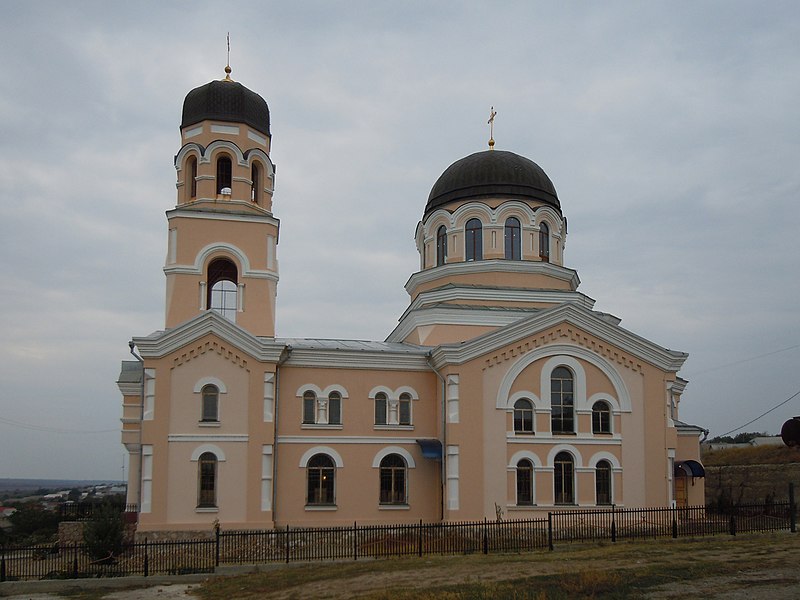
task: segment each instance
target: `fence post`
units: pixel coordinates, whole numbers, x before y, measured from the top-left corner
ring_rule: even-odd
[[[286,526],[286,533],[285,537],[286,551],[285,560],[287,564],[290,562],[290,531],[288,523]]]
[[[673,504],[672,509],[672,538],[675,539],[678,537],[677,516],[677,506]]]
[[[358,522],[354,521],[353,532],[353,553],[354,561],[357,561],[358,557],[358,549],[357,538],[358,534],[357,523]]]
[[[488,521],[486,517],[484,518],[483,537],[483,542],[482,546],[483,546],[482,550],[484,555],[488,554]]]
[[[735,515],[732,514],[730,518],[730,526],[729,524],[730,535],[735,536],[736,534],[736,522]]]
[[[215,567],[218,567],[220,564],[220,526],[219,522],[216,522],[214,527],[215,533]]]
[[[6,582],[6,568],[5,549],[5,545],[0,548],[0,582]]]
[[[144,553],[143,576],[148,578],[149,574],[149,567],[148,544],[148,540],[145,536],[144,543]]]
[[[548,547],[550,551],[554,550],[553,541],[553,523],[552,519],[553,513],[548,511]]]
[[[790,531],[794,534],[796,531],[796,516],[797,508],[795,502],[794,487],[794,483],[790,481],[789,486],[789,500],[790,522]]]
[[[74,541],[73,546],[73,564],[72,577],[76,579],[78,578],[78,543]]]
[[[424,520],[420,519],[418,530],[418,557],[422,558],[423,552],[422,533],[423,525],[423,521]]]
[[[615,510],[615,504],[612,504],[611,509],[612,514],[611,533],[611,540],[612,542],[616,542],[616,533]]]

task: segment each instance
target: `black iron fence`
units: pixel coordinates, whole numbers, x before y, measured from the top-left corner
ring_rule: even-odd
[[[477,553],[516,552],[551,549],[557,544],[575,542],[715,535],[788,530],[796,532],[796,507],[792,498],[789,502],[735,506],[724,512],[701,506],[678,508],[620,508],[613,506],[604,509],[556,511],[541,519],[505,520],[475,522],[419,523],[395,525],[359,525],[319,528],[285,528],[257,531],[225,531],[218,528],[214,535],[204,539],[131,543],[124,545],[120,554],[92,561],[84,544],[0,547],[0,581],[32,579],[170,574],[211,573],[218,565],[332,560]]]

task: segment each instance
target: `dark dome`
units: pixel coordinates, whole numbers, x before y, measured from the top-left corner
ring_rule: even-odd
[[[546,173],[534,162],[512,152],[496,150],[488,150],[470,155],[455,162],[443,172],[432,188],[425,210],[425,214],[449,203],[462,200],[495,197],[534,200],[546,203],[560,210],[560,203],[553,185]]]
[[[181,127],[185,127],[206,120],[211,120],[244,123],[256,130],[270,137],[270,115],[268,107],[264,99],[259,95],[239,83],[228,80],[217,80],[196,88],[189,92],[184,100]]]

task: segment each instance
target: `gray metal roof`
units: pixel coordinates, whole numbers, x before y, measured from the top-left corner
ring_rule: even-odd
[[[120,374],[117,383],[141,383],[142,379],[142,364],[138,361],[122,361]]]
[[[295,349],[318,350],[339,350],[373,352],[401,353],[423,355],[429,352],[429,347],[406,343],[337,339],[291,338],[275,338],[276,343],[288,345]]]

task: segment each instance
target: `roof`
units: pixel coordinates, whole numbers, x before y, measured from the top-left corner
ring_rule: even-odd
[[[552,206],[560,211],[560,203],[553,184],[541,167],[529,159],[508,151],[490,150],[472,154],[455,162],[444,171],[431,190],[425,210],[426,215],[435,209],[456,201],[481,198],[510,198],[539,201]]]
[[[240,83],[229,80],[216,80],[194,89],[189,92],[184,100],[181,127],[182,128],[207,120],[244,123],[256,130],[270,137],[270,113],[266,102],[261,96],[245,87]]]
[[[276,338],[275,342],[289,346],[294,350],[340,350],[376,352],[404,353],[425,355],[430,351],[429,347],[400,342],[388,342],[357,340],[337,339],[294,338]]]

